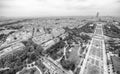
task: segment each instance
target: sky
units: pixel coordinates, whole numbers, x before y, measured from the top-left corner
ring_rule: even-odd
[[[97,12],[99,12],[101,16],[120,16],[120,0],[0,0],[0,16],[17,17],[21,16],[25,17],[23,16],[29,16],[27,17],[31,16],[33,17],[36,16],[95,16]]]

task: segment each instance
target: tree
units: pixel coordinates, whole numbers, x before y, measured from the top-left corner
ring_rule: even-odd
[[[68,60],[65,60],[65,57],[63,57],[60,62],[63,68],[65,68],[67,70],[72,70],[72,72],[75,68],[75,64],[72,62]]]
[[[118,55],[120,58],[120,49]]]
[[[36,61],[37,59],[37,57],[35,53],[32,53],[29,55],[28,62],[29,63],[33,62],[31,61]]]
[[[35,47],[35,52],[39,55],[43,55],[43,51],[44,49],[43,50],[42,46],[38,45]]]
[[[5,71],[3,72],[5,73],[0,73],[1,74],[10,74],[8,70],[7,70]]]
[[[92,39],[87,35],[83,35],[83,33],[80,37],[86,42],[88,42],[88,40]]]
[[[3,68],[4,66],[4,62],[2,57],[0,60],[0,68]]]

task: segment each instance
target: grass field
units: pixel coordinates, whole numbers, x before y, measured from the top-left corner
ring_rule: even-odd
[[[111,57],[112,59],[113,65],[115,72],[119,72],[120,74],[120,58],[118,57],[113,56]]]
[[[99,67],[97,67],[88,63],[86,69],[86,71],[84,71],[84,74],[101,74],[100,71]]]

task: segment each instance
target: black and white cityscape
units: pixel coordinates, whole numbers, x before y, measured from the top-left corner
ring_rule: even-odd
[[[0,3],[0,74],[120,74],[120,9],[120,5],[119,7],[120,1],[118,0],[77,0],[41,0],[1,0]]]

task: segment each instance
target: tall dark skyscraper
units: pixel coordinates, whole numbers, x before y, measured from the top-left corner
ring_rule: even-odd
[[[98,19],[99,15],[99,12],[97,12],[96,16]]]

